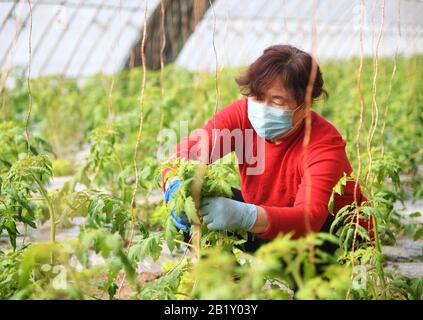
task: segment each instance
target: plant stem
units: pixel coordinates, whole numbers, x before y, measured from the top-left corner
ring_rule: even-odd
[[[201,226],[199,225],[192,225],[193,230],[192,237],[192,243],[194,250],[195,256],[197,260],[197,263],[200,259],[201,243]]]
[[[375,237],[375,243],[377,251],[381,254],[382,254],[380,240],[378,233],[378,227],[377,220],[376,218],[372,216],[371,219],[373,220]],[[379,267],[381,273],[380,276],[382,284],[382,293],[383,299],[386,299],[386,283],[384,271],[382,266]]]
[[[193,199],[196,209],[196,217],[195,221],[191,221],[192,226],[192,244],[194,248],[194,253],[195,257],[194,263],[198,263],[200,261],[201,255],[201,215],[199,214],[201,202],[201,192],[205,174],[207,170],[207,165],[203,164],[199,164],[196,169],[193,182],[191,188],[191,195]],[[198,281],[197,277],[195,277],[193,287],[191,293],[192,297],[196,289]]]
[[[177,243],[178,243],[182,244],[191,248],[194,248],[192,247],[194,246],[189,243],[175,239],[173,241]]]
[[[53,244],[55,241],[55,234],[56,230],[55,217],[54,208],[50,198],[47,191],[44,186],[38,178],[33,175],[33,177],[37,184],[41,193],[46,201],[49,210],[50,218],[50,240]]]

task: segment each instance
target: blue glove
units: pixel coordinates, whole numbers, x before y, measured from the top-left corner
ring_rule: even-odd
[[[256,222],[257,218],[257,206],[222,197],[211,197],[209,198],[204,198],[201,203],[200,209],[200,213],[203,217],[203,221],[207,226],[209,230],[227,230],[239,228],[249,231],[252,229]]]
[[[190,230],[190,226],[189,221],[185,213],[186,212],[181,212],[180,216],[178,217],[177,217],[175,212],[173,209],[171,213],[171,218],[177,229],[182,230],[185,232],[189,232]],[[169,187],[165,189],[164,199],[166,203],[166,204],[171,200],[172,200],[174,195],[179,189],[181,184],[181,180],[175,180],[171,182]]]

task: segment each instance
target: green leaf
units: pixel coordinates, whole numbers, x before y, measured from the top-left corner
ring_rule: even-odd
[[[187,197],[185,201],[184,210],[191,223],[198,225],[201,223],[197,215],[197,211],[196,210],[194,201],[192,197],[190,196],[188,197]]]
[[[415,242],[416,241],[423,237],[423,227],[421,227],[417,230],[416,229],[416,233],[415,231],[413,238]]]
[[[151,256],[154,261],[158,259],[161,253],[162,248],[158,238],[156,235],[153,235],[148,238],[141,240],[141,242],[131,247],[128,254],[129,259],[134,262],[139,262],[144,260],[147,256]]]
[[[328,211],[331,212],[329,213],[333,215],[334,198],[334,193],[332,193],[330,198],[329,200],[328,207]]]
[[[169,217],[168,216],[165,227],[165,240],[168,247],[171,252],[174,250],[175,246],[175,242],[174,240],[177,235],[177,231],[171,218]]]
[[[339,225],[344,225],[348,223],[348,218],[352,216],[352,213],[350,212],[351,206],[348,205],[343,207],[338,211],[334,220],[331,225],[330,229],[330,233],[333,233],[338,226]]]
[[[343,243],[344,249],[347,252],[352,242],[354,234],[354,230],[353,228],[349,228],[347,232],[347,234]]]
[[[423,279],[413,279],[413,282],[410,289],[411,289],[413,294],[413,298],[416,300],[420,300],[422,299],[423,291]]]
[[[335,236],[331,234],[323,232],[321,232],[317,234],[317,237],[320,239],[330,242],[334,244],[338,244],[338,238]]]
[[[16,249],[16,239],[18,232],[17,230],[15,221],[11,220],[8,220],[4,225],[8,233],[11,244],[14,249]]]
[[[364,239],[368,241],[370,241],[370,238],[368,233],[366,229],[360,225],[357,225],[357,231],[360,236]]]
[[[417,218],[421,216],[422,214],[421,213],[417,211],[418,212],[415,212],[409,215],[410,218]]]

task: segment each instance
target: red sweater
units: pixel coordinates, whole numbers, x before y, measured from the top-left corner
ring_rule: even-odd
[[[245,163],[239,164],[239,169],[241,180],[241,191],[245,202],[258,205],[265,209],[269,225],[265,232],[256,235],[260,238],[274,239],[280,232],[285,233],[293,231],[295,238],[305,235],[307,230],[305,221],[306,187],[305,170],[307,165],[311,184],[311,197],[309,205],[309,220],[312,231],[320,231],[329,214],[328,209],[328,204],[333,188],[344,173],[351,174],[352,169],[345,151],[346,144],[341,135],[333,125],[316,113],[312,111],[312,120],[310,141],[308,149],[308,164],[304,163],[303,139],[305,130],[305,125],[296,133],[280,144],[272,144],[262,139],[265,148],[264,169],[263,173],[258,175],[247,175],[247,168],[256,166]],[[247,114],[247,105],[247,98],[235,101],[217,113],[204,127],[208,134],[208,157],[212,149],[214,138],[212,134],[212,128],[233,130],[240,129],[244,135],[246,129],[253,129]],[[336,195],[334,201],[334,212],[354,201],[354,182],[348,182],[342,195]],[[196,135],[192,135],[177,146],[177,156],[185,158],[197,158],[187,154],[195,145],[199,145],[200,140]],[[233,139],[229,149],[212,156],[213,161],[231,151],[235,151],[235,145]],[[257,152],[257,134],[253,131],[252,147]],[[361,193],[358,187],[358,198]]]

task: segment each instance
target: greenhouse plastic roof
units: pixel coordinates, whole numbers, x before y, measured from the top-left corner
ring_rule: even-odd
[[[62,74],[69,77],[82,77],[100,72],[105,73],[111,73],[122,68],[130,54],[132,47],[141,36],[144,22],[144,1],[136,0],[70,0],[66,1],[32,0],[32,27],[31,48],[32,54],[31,77],[49,74]],[[16,66],[28,66],[29,57],[30,11],[27,1],[8,1],[0,0],[0,71]],[[147,15],[150,16],[160,1],[156,0],[149,0]]]
[[[217,53],[218,67],[248,65],[261,54],[266,47],[275,44],[290,44],[312,53],[312,38],[313,12],[315,12],[315,45],[317,60],[330,59],[344,59],[360,55],[360,1],[342,0],[316,0],[317,6],[313,11],[313,0],[256,0],[252,1],[238,0],[216,0],[214,4],[216,23],[214,38]],[[400,24],[401,38],[398,31],[398,1],[385,0],[385,8],[383,30],[378,52],[378,56],[393,56],[398,48],[398,52],[407,55],[423,51],[423,20],[421,16],[423,9],[423,1],[413,0],[400,0]],[[204,18],[189,39],[177,59],[176,63],[191,70],[213,71],[216,66],[213,42],[214,13],[210,7]],[[371,56],[374,52],[381,25],[382,0],[371,1],[365,0],[365,16],[363,25],[364,35],[363,48],[365,56]]]
[[[144,0],[32,0],[32,19],[30,19],[28,1],[0,0],[0,72],[16,66],[23,66],[28,72],[30,21],[32,21],[31,54],[31,77],[52,74],[62,74],[67,77],[83,77],[98,73],[112,73],[124,67],[132,49],[142,35],[144,15]],[[311,52],[311,33],[314,0],[215,0],[213,6],[216,16],[215,43],[219,67],[248,65],[270,44],[288,43]],[[330,59],[347,58],[360,55],[359,33],[360,29],[360,0],[316,0],[317,6],[315,11],[317,54],[318,59]],[[379,56],[393,55],[398,47],[400,53],[408,55],[423,51],[423,20],[419,16],[423,10],[423,0],[400,0],[401,39],[398,34],[397,13],[397,0],[386,0],[383,34],[379,50]],[[175,63],[191,70],[214,70],[216,65],[213,44],[213,32],[214,16],[211,7],[185,44]],[[366,9],[364,50],[365,55],[372,55],[380,27],[382,0],[364,0]],[[148,0],[148,18],[154,11],[161,0]]]

